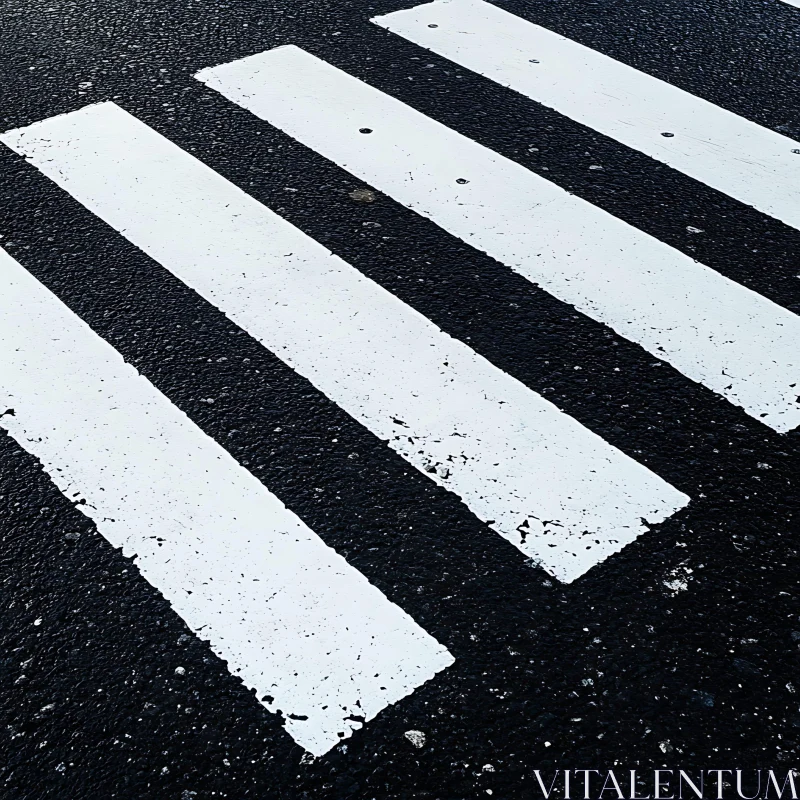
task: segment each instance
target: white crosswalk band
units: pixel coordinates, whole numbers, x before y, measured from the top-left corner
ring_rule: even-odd
[[[322,541],[259,482],[122,359],[120,355],[4,251],[0,250],[0,412],[0,424],[23,448],[38,458],[58,489],[94,521],[101,534],[135,560],[144,577],[163,594],[191,629],[210,641],[214,650],[270,710],[284,712],[286,729],[303,748],[320,756],[362,725],[355,718],[369,720],[454,662],[451,654]]]
[[[569,582],[646,531],[646,524],[661,521],[689,502],[686,496],[464,345],[202,163],[110,102],[51,119],[0,137],[71,194],[221,310],[426,475],[459,495],[475,514],[559,579]]]
[[[373,19],[377,24],[460,65],[512,89],[796,228],[800,228],[800,143],[775,132],[567,38],[511,14],[483,0],[440,0]]]
[[[461,239],[501,261],[557,297],[637,343],[690,378],[720,394],[777,431],[785,432],[800,424],[798,381],[800,377],[800,317],[742,286],[537,175],[294,46],[285,46],[198,73],[200,80]]]

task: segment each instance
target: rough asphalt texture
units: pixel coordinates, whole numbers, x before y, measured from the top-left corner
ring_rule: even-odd
[[[534,797],[533,768],[740,768],[797,766],[800,720],[798,571],[799,431],[782,436],[384,196],[372,197],[349,175],[191,79],[197,70],[282,44],[296,43],[791,309],[800,313],[800,232],[367,23],[369,17],[416,4],[413,0],[336,3],[316,0],[22,2],[6,0],[0,6],[0,119],[3,131],[102,100],[114,100],[301,228],[414,307],[693,498],[690,506],[572,585],[560,586],[472,516],[456,497],[435,486],[214,309],[4,147],[0,151],[2,245],[366,576],[452,651],[457,664],[375,719],[334,752],[312,763],[201,640],[192,635],[161,597],[53,486],[38,464],[5,435],[0,435],[0,798],[22,799],[411,798]],[[782,133],[800,140],[800,11],[772,0],[530,0],[497,4]],[[403,734],[424,731],[426,744],[418,749]]]

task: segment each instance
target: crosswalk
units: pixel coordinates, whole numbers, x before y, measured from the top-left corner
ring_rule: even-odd
[[[504,371],[121,106],[108,101],[5,132],[0,140],[115,231],[214,306],[430,480],[456,494],[475,516],[560,581],[571,582],[692,503],[692,498]],[[319,756],[454,662],[451,654],[299,519],[5,251],[0,251],[0,401],[8,410],[0,425],[41,463],[61,492],[74,499],[111,543],[136,556],[139,569],[271,711],[282,713],[286,730],[307,751]],[[778,434],[800,426],[800,318],[792,312],[525,168],[296,46],[289,44],[198,72],[197,80],[442,229],[673,367]],[[800,228],[800,144],[480,0],[439,0],[371,21],[789,225]]]
[[[421,316],[227,181],[113,104],[103,104],[5,135],[4,139],[62,187],[229,316],[424,473],[457,493],[476,514],[560,579],[571,581],[646,530],[641,520],[658,523],[688,502],[686,497],[460,343],[452,340]]]
[[[793,385],[797,379],[800,318],[536,175],[305,52],[290,45],[198,74],[201,80],[468,243],[496,258],[560,299],[617,331],[780,432],[800,425],[800,405]]]
[[[210,439],[62,303],[0,249],[2,300],[0,309],[2,396],[3,426],[19,444],[37,457],[61,491],[80,506],[112,544],[135,556],[141,573],[161,591],[191,628],[210,639],[215,649],[270,710],[284,712],[288,732],[309,751],[320,756],[353,730],[453,662],[452,656],[320,539],[218,445]]]
[[[800,229],[800,149],[795,141],[571,40],[515,16],[483,0],[440,0],[375,18],[373,22],[468,69],[485,76],[555,110],[568,117],[645,154],[794,227]]]

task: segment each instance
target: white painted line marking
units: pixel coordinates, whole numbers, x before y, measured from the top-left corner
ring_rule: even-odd
[[[687,497],[439,328],[371,280],[190,155],[110,102],[61,116],[0,136],[73,196],[220,309],[426,475],[459,495],[474,513],[561,580],[571,581],[648,529],[641,519],[658,523],[689,502]]]
[[[249,688],[255,688],[268,709],[286,714],[285,728],[307,751],[320,756],[362,725],[351,717],[370,719],[454,662],[451,654],[322,541],[259,482],[121,358],[119,354],[6,253],[0,249],[0,414],[0,424],[23,448],[38,458],[57,487],[71,500],[85,499],[78,508],[94,521],[100,533],[129,556],[135,555],[143,576],[163,593],[191,629],[203,636]]]
[[[800,229],[800,143],[795,141],[587,47],[480,0],[440,0],[375,18],[375,23],[462,66],[487,77],[655,159],[792,226]]]
[[[800,347],[800,318],[790,312],[537,175],[294,46],[285,46],[198,73],[198,79],[466,242],[496,258],[546,290],[673,365],[685,375],[720,394],[777,431],[786,432],[800,424]]]
[[[800,8],[800,0],[782,0],[784,3],[797,8]]]

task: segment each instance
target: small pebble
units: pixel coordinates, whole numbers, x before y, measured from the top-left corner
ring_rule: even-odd
[[[426,740],[426,736],[423,732],[414,730],[410,730],[405,732],[404,736],[410,741],[412,745],[418,748],[422,748],[425,744]]]
[[[348,196],[353,200],[357,202],[367,203],[371,203],[375,201],[376,197],[375,193],[368,189],[356,189],[348,193]]]

